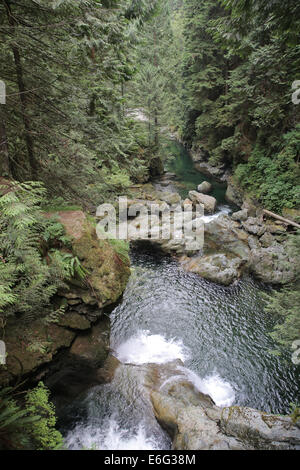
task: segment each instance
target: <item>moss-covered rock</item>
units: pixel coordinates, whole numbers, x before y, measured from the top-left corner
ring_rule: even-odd
[[[73,251],[80,261],[82,265],[88,272],[87,281],[90,290],[81,297],[85,303],[93,303],[93,299],[97,301],[99,308],[115,303],[120,298],[125,288],[130,275],[130,271],[129,264],[121,258],[108,241],[104,240],[99,240],[96,233],[96,229],[90,223],[86,222],[84,231],[82,236],[73,242]]]

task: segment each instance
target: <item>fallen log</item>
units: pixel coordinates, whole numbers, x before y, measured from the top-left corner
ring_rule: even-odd
[[[285,218],[274,213],[264,209],[263,212],[263,214],[276,219],[280,221],[285,223],[286,225],[290,225],[295,227],[299,229],[300,229],[300,225],[292,221]]]

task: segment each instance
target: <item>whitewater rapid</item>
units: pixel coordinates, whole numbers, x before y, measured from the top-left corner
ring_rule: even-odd
[[[165,364],[179,359],[184,362],[191,358],[191,353],[181,340],[173,338],[169,339],[162,335],[153,335],[148,331],[141,331],[116,347],[115,352],[117,358],[123,363],[127,363],[139,365],[144,364]],[[218,371],[202,378],[188,368],[177,366],[181,379],[183,375],[201,392],[211,396],[216,405],[220,407],[231,406],[235,400],[235,393],[231,384],[222,378]],[[173,380],[177,380],[175,374]]]

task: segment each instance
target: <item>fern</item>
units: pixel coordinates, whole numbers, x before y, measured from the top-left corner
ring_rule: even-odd
[[[67,258],[66,263],[47,263],[44,256],[51,245],[61,247],[69,243],[62,225],[55,220],[45,218],[40,208],[45,199],[45,190],[41,183],[31,182],[27,183],[12,183],[10,192],[0,198],[0,313],[4,318],[18,313],[25,322],[30,322],[36,319],[50,304],[51,299],[59,287],[64,285],[64,280],[69,278],[76,274],[83,277],[83,271],[78,260],[69,259],[69,255],[62,254],[62,258]]]

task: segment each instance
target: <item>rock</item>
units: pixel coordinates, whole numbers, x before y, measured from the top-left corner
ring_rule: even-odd
[[[228,202],[231,203],[235,204],[237,206],[241,207],[243,203],[244,193],[240,187],[236,184],[231,176],[228,180],[228,184],[225,197]]]
[[[97,377],[99,381],[99,383],[109,383],[112,381],[115,374],[116,370],[121,364],[121,362],[115,357],[111,355],[110,354],[104,363],[103,367],[97,370]]]
[[[177,177],[176,173],[174,173],[166,171],[163,175],[162,179],[166,178],[169,179],[175,179]]]
[[[92,327],[90,331],[86,333],[82,333],[77,336],[70,349],[70,354],[81,358],[87,360],[92,367],[97,368],[101,367],[108,355],[109,348],[110,328],[110,323],[109,318],[103,317],[100,322],[96,325]]]
[[[253,236],[249,236],[248,239],[248,244],[251,250],[261,249],[261,245],[257,237]]]
[[[81,303],[81,299],[75,299],[73,300],[68,300],[68,305],[73,306],[77,305]]]
[[[216,209],[217,203],[216,199],[214,197],[206,195],[206,194],[199,193],[196,191],[190,191],[189,194],[189,199],[195,204],[201,204],[203,205],[206,212],[210,213],[214,213]]]
[[[188,199],[186,199],[182,202],[182,206],[187,205],[192,205],[193,204],[191,200],[187,198]]]
[[[256,217],[257,211],[257,204],[255,204],[252,200],[248,199],[245,199],[242,206],[242,210],[247,210],[248,212],[248,216],[251,217]]]
[[[237,221],[246,221],[248,218],[248,211],[247,209],[243,209],[243,210],[233,213],[231,217],[232,217],[232,220]]]
[[[81,297],[86,304],[91,305],[97,305],[101,308],[114,303],[120,298],[125,288],[130,275],[129,263],[119,258],[113,248],[107,240],[99,240],[97,236],[95,228],[90,224],[86,224],[85,229],[82,236],[73,243],[73,251],[89,274],[88,277],[91,290],[86,292]]]
[[[75,340],[70,350],[65,354],[60,356],[50,365],[45,382],[46,386],[50,389],[56,409],[56,413],[58,417],[64,417],[64,407],[71,403],[87,390],[94,386],[101,384],[105,382],[105,376],[108,378],[111,373],[107,370],[111,367],[106,362],[109,352],[110,320],[106,316],[88,332],[80,334]]]
[[[247,241],[248,237],[247,233],[240,229],[238,222],[233,221],[228,215],[222,215],[205,224],[205,235],[204,237],[205,247],[210,248],[211,243],[213,243],[216,250],[224,253],[224,250],[237,256],[244,260],[249,260],[250,252]]]
[[[30,374],[34,374],[41,366],[46,367],[54,360],[57,354],[63,350],[65,355],[70,347],[75,348],[79,341],[78,332],[90,329],[91,324],[102,316],[103,312],[102,308],[114,305],[122,295],[130,275],[129,262],[120,258],[110,243],[105,240],[99,242],[94,226],[86,219],[85,214],[80,211],[58,212],[60,222],[65,226],[67,232],[72,238],[72,250],[88,273],[88,283],[84,284],[81,280],[75,279],[65,282],[68,286],[59,292],[52,300],[54,307],[66,306],[66,313],[53,322],[51,318],[47,316],[48,312],[41,312],[40,318],[28,325],[21,325],[12,323],[7,325],[5,331],[5,339],[7,347],[7,366],[5,370],[0,370],[0,384],[7,383],[18,378],[26,377]],[[98,354],[103,354],[100,347]],[[88,331],[83,337],[88,337]]]
[[[158,191],[156,194],[158,200],[163,201],[170,205],[177,204],[181,203],[181,198],[179,194],[178,193],[170,192]]]
[[[261,245],[265,248],[267,248],[271,246],[275,243],[276,243],[275,238],[270,234],[272,233],[267,232],[260,238],[260,241]]]
[[[157,368],[150,366],[149,372],[154,378],[147,384],[151,389],[150,396],[156,418],[172,439],[174,450],[263,450],[300,450],[300,429],[289,417],[275,416],[249,408],[234,406],[223,408],[216,406],[211,398],[197,390],[187,379],[176,364],[166,364],[157,373]],[[167,380],[172,378],[172,367],[175,380]]]
[[[185,393],[185,397],[178,393],[176,385],[173,388],[173,393],[169,396],[156,391],[151,393],[151,400],[153,405],[156,418],[173,439],[173,450],[241,450],[246,448],[235,439],[221,434],[217,423],[209,418],[205,411],[207,404],[207,398],[204,394],[194,392],[194,400],[197,401],[197,406],[187,404],[188,400],[186,396],[190,392],[189,388],[192,385],[186,384],[181,384],[181,387]],[[209,406],[213,407],[212,402]]]
[[[285,243],[280,244],[274,243],[273,245],[267,248],[263,248],[251,250],[249,266],[250,271],[254,274],[255,277],[264,282],[272,284],[279,284],[283,285],[291,282],[295,279],[297,266],[299,264],[300,260],[293,259],[289,254]]]
[[[193,148],[190,150],[190,154],[193,161],[195,163],[203,162],[204,163],[208,159],[209,155],[203,149],[199,148]]]
[[[251,447],[258,450],[283,450],[300,449],[300,430],[292,421],[290,417],[272,415],[249,408],[245,408],[237,406],[223,409],[221,414],[220,427],[225,434],[234,436]]]
[[[205,181],[199,185],[198,188],[198,192],[201,193],[206,194],[210,192],[211,192],[212,188],[212,184],[206,181]]]
[[[201,149],[192,149],[190,153],[193,160],[195,164],[194,166],[196,170],[205,175],[213,177],[221,181],[225,181],[229,177],[228,172],[226,172],[225,165],[221,165],[215,166],[211,164],[208,160],[208,154]]]
[[[90,328],[91,327],[91,323],[90,322],[85,316],[81,315],[76,312],[72,311],[68,312],[67,312],[63,315],[61,317],[58,324],[60,326],[66,327],[75,330],[86,330]]]
[[[210,281],[227,286],[231,284],[241,276],[241,270],[245,263],[239,258],[233,258],[229,257],[224,254],[216,254],[207,256],[193,258],[188,261],[183,262],[184,269],[189,272],[193,272]]]
[[[6,349],[7,353],[6,364],[6,368],[0,368],[0,385],[8,384],[11,380],[15,380],[21,377],[25,377],[37,371],[40,366],[50,363],[55,355],[62,349],[69,348],[76,335],[74,331],[61,327],[54,323],[46,324],[41,318],[28,325],[21,325],[10,323],[6,324],[5,337]]]
[[[87,221],[85,213],[81,211],[60,211],[53,213],[45,213],[44,216],[48,218],[56,216],[58,220],[64,227],[66,231],[67,235],[76,240],[81,238],[84,232],[85,228],[86,221]]]
[[[246,221],[242,223],[243,228],[249,233],[254,235],[261,236],[266,232],[266,227],[262,220],[259,218],[255,218],[251,217],[246,220]]]
[[[287,227],[282,224],[278,221],[274,222],[275,223],[267,222],[265,225],[267,233],[268,232],[272,234],[278,234],[278,235],[286,232],[287,231]]]

